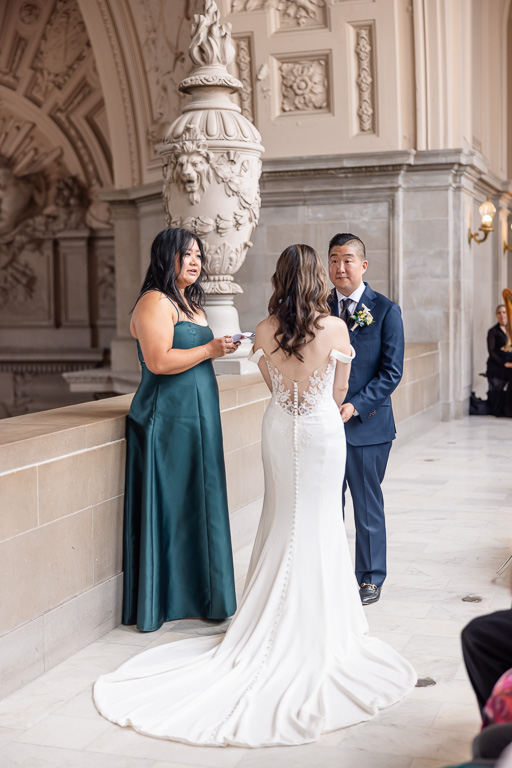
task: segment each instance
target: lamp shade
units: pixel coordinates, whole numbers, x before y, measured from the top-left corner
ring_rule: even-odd
[[[482,227],[491,227],[492,225],[493,218],[496,212],[496,208],[489,198],[479,207],[479,213],[481,217]]]

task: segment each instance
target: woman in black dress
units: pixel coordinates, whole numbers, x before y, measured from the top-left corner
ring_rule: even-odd
[[[512,353],[503,351],[504,347],[508,340],[507,314],[505,304],[500,304],[496,309],[497,324],[488,331],[487,342],[489,356],[487,362],[486,374],[488,381],[488,394],[489,412],[496,416],[512,416],[510,401],[512,397]]]

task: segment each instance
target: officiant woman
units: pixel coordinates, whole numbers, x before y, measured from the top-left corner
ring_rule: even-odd
[[[236,606],[218,390],[212,360],[234,352],[237,346],[230,336],[214,338],[204,311],[204,292],[200,282],[206,276],[204,247],[197,236],[183,229],[170,227],[157,234],[151,248],[151,261],[131,316],[130,331],[136,341],[143,376],[132,402],[127,422],[127,448],[124,520],[124,569],[123,624],[136,624],[141,631],[156,631],[164,622],[182,618],[225,619],[235,612]]]

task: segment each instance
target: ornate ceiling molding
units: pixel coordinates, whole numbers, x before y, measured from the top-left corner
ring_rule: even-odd
[[[30,166],[38,146],[59,146],[63,148],[61,162],[68,164],[68,173],[83,174],[83,183],[90,187],[110,186],[112,182],[112,163],[107,123],[102,118],[104,107],[103,96],[86,27],[76,0],[57,0],[51,3],[44,3],[40,0],[10,0],[3,18],[3,24],[0,33],[0,98],[9,104],[8,112],[23,123],[23,131],[20,135],[20,147],[14,147],[12,125],[9,134],[9,146],[4,145],[0,152],[18,172],[24,172],[20,165],[21,154],[25,154],[25,165]],[[38,130],[27,135],[28,123],[37,125]]]
[[[40,41],[38,51],[31,65],[35,75],[26,96],[32,99],[41,106],[47,98],[50,92],[54,88],[61,90],[77,69],[86,59],[90,51],[90,44],[85,26],[79,9],[74,0],[58,0],[45,27],[43,35]]]

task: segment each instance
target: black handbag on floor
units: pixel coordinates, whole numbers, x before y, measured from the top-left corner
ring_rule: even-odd
[[[489,405],[487,401],[480,398],[476,396],[474,392],[471,392],[470,398],[469,411],[469,415],[489,415],[490,411]]]

